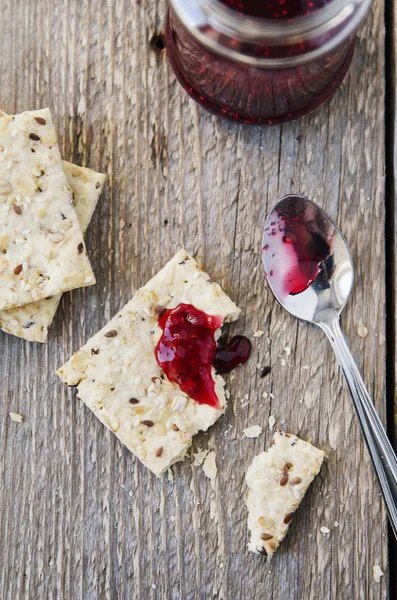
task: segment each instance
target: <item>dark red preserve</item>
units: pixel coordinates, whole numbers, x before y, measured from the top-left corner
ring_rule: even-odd
[[[244,124],[275,124],[295,119],[317,108],[332,95],[346,74],[354,51],[356,30],[368,11],[372,0],[357,0],[353,3],[345,0],[227,0],[170,0],[166,31],[166,39],[168,55],[175,74],[186,91],[202,106],[220,117]]]

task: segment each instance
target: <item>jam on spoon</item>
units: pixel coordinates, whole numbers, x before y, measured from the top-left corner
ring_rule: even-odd
[[[272,216],[271,222],[266,224],[263,239],[262,249],[267,274],[270,279],[275,278],[279,282],[278,286],[282,285],[282,289],[276,290],[281,297],[299,294],[309,288],[321,271],[322,265],[330,255],[333,231],[327,229],[327,223],[311,204],[307,203],[303,200],[295,202],[276,210]],[[273,272],[276,267],[278,272]],[[272,265],[277,265],[274,269]]]
[[[250,342],[242,336],[237,336],[223,349],[217,349],[214,333],[221,326],[223,321],[222,317],[209,315],[191,305],[181,303],[176,308],[166,310],[159,318],[159,325],[163,332],[155,350],[155,356],[158,363],[170,381],[178,384],[181,390],[200,404],[206,404],[215,408],[220,409],[219,401],[215,391],[215,384],[211,370],[213,365],[220,372],[224,373],[248,360],[250,352]]]

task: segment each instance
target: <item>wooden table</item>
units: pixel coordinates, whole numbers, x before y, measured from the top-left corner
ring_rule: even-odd
[[[37,2],[0,0],[1,34],[0,106],[8,113],[50,105],[55,116],[63,158],[108,173],[108,184],[88,233],[87,245],[98,280],[97,286],[65,295],[46,345],[30,344],[1,333],[0,450],[0,600],[38,599],[235,600],[330,600],[387,599],[389,584],[387,519],[343,378],[323,333],[288,316],[274,301],[264,282],[260,259],[261,228],[268,208],[278,196],[293,191],[308,194],[332,214],[344,231],[355,259],[356,285],[341,322],[369,390],[383,419],[388,401],[389,429],[393,431],[394,369],[394,189],[393,185],[394,67],[393,7],[388,5],[386,51],[382,0],[378,0],[360,33],[351,71],[333,99],[312,115],[292,124],[263,129],[233,126],[202,111],[183,93],[153,37],[162,33],[165,10],[164,1],[44,0]],[[175,481],[155,479],[59,382],[54,371],[97,330],[182,246],[187,247],[242,308],[242,318],[229,331],[251,335],[260,327],[266,335],[253,341],[253,358],[229,383],[231,398],[227,414],[206,434],[197,436],[193,447],[216,449],[219,473],[214,493],[204,474],[187,460],[174,468]],[[244,473],[253,456],[269,445],[268,417],[273,414],[286,428],[323,448],[329,458],[304,501],[279,552],[270,563],[247,552],[247,542]],[[265,433],[255,440],[241,440],[244,427],[260,423]],[[385,54],[388,70],[386,153],[385,157]],[[380,584],[373,581],[372,568],[378,563],[386,573]],[[7,414],[12,411],[25,415],[23,424],[13,423]],[[272,365],[271,375],[261,380],[259,366]],[[369,328],[365,340],[356,334],[360,321]],[[385,162],[391,167],[385,196]],[[385,258],[385,220],[390,235]],[[320,526],[330,527],[329,536],[320,533]],[[289,359],[283,351],[287,345],[293,349]]]

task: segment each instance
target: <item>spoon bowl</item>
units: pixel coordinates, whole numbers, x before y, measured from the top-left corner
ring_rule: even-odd
[[[339,229],[326,212],[306,197],[299,195],[289,195],[280,199],[272,209],[267,217],[262,240],[262,260],[269,284],[278,302],[293,315],[301,319],[316,323],[322,321],[329,311],[339,314],[346,304],[353,286],[354,272],[352,257],[345,239]],[[298,278],[302,290],[298,293],[289,293]]]
[[[353,286],[354,274],[353,262],[348,245],[341,232],[328,214],[312,201],[302,195],[289,195],[280,199],[271,210],[265,222],[262,244],[262,260],[269,285],[278,302],[294,316],[319,326],[327,335],[346,380],[382,493],[392,528],[397,538],[397,458],[341,331],[339,322],[340,314],[350,295]]]

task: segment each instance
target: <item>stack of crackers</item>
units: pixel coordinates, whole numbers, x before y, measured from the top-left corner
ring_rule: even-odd
[[[0,112],[0,329],[29,341],[45,342],[51,324],[63,292],[95,284],[95,278],[86,250],[83,235],[90,221],[103,187],[105,176],[88,169],[76,166],[62,160],[59,150],[55,130],[49,108],[11,116]]]

